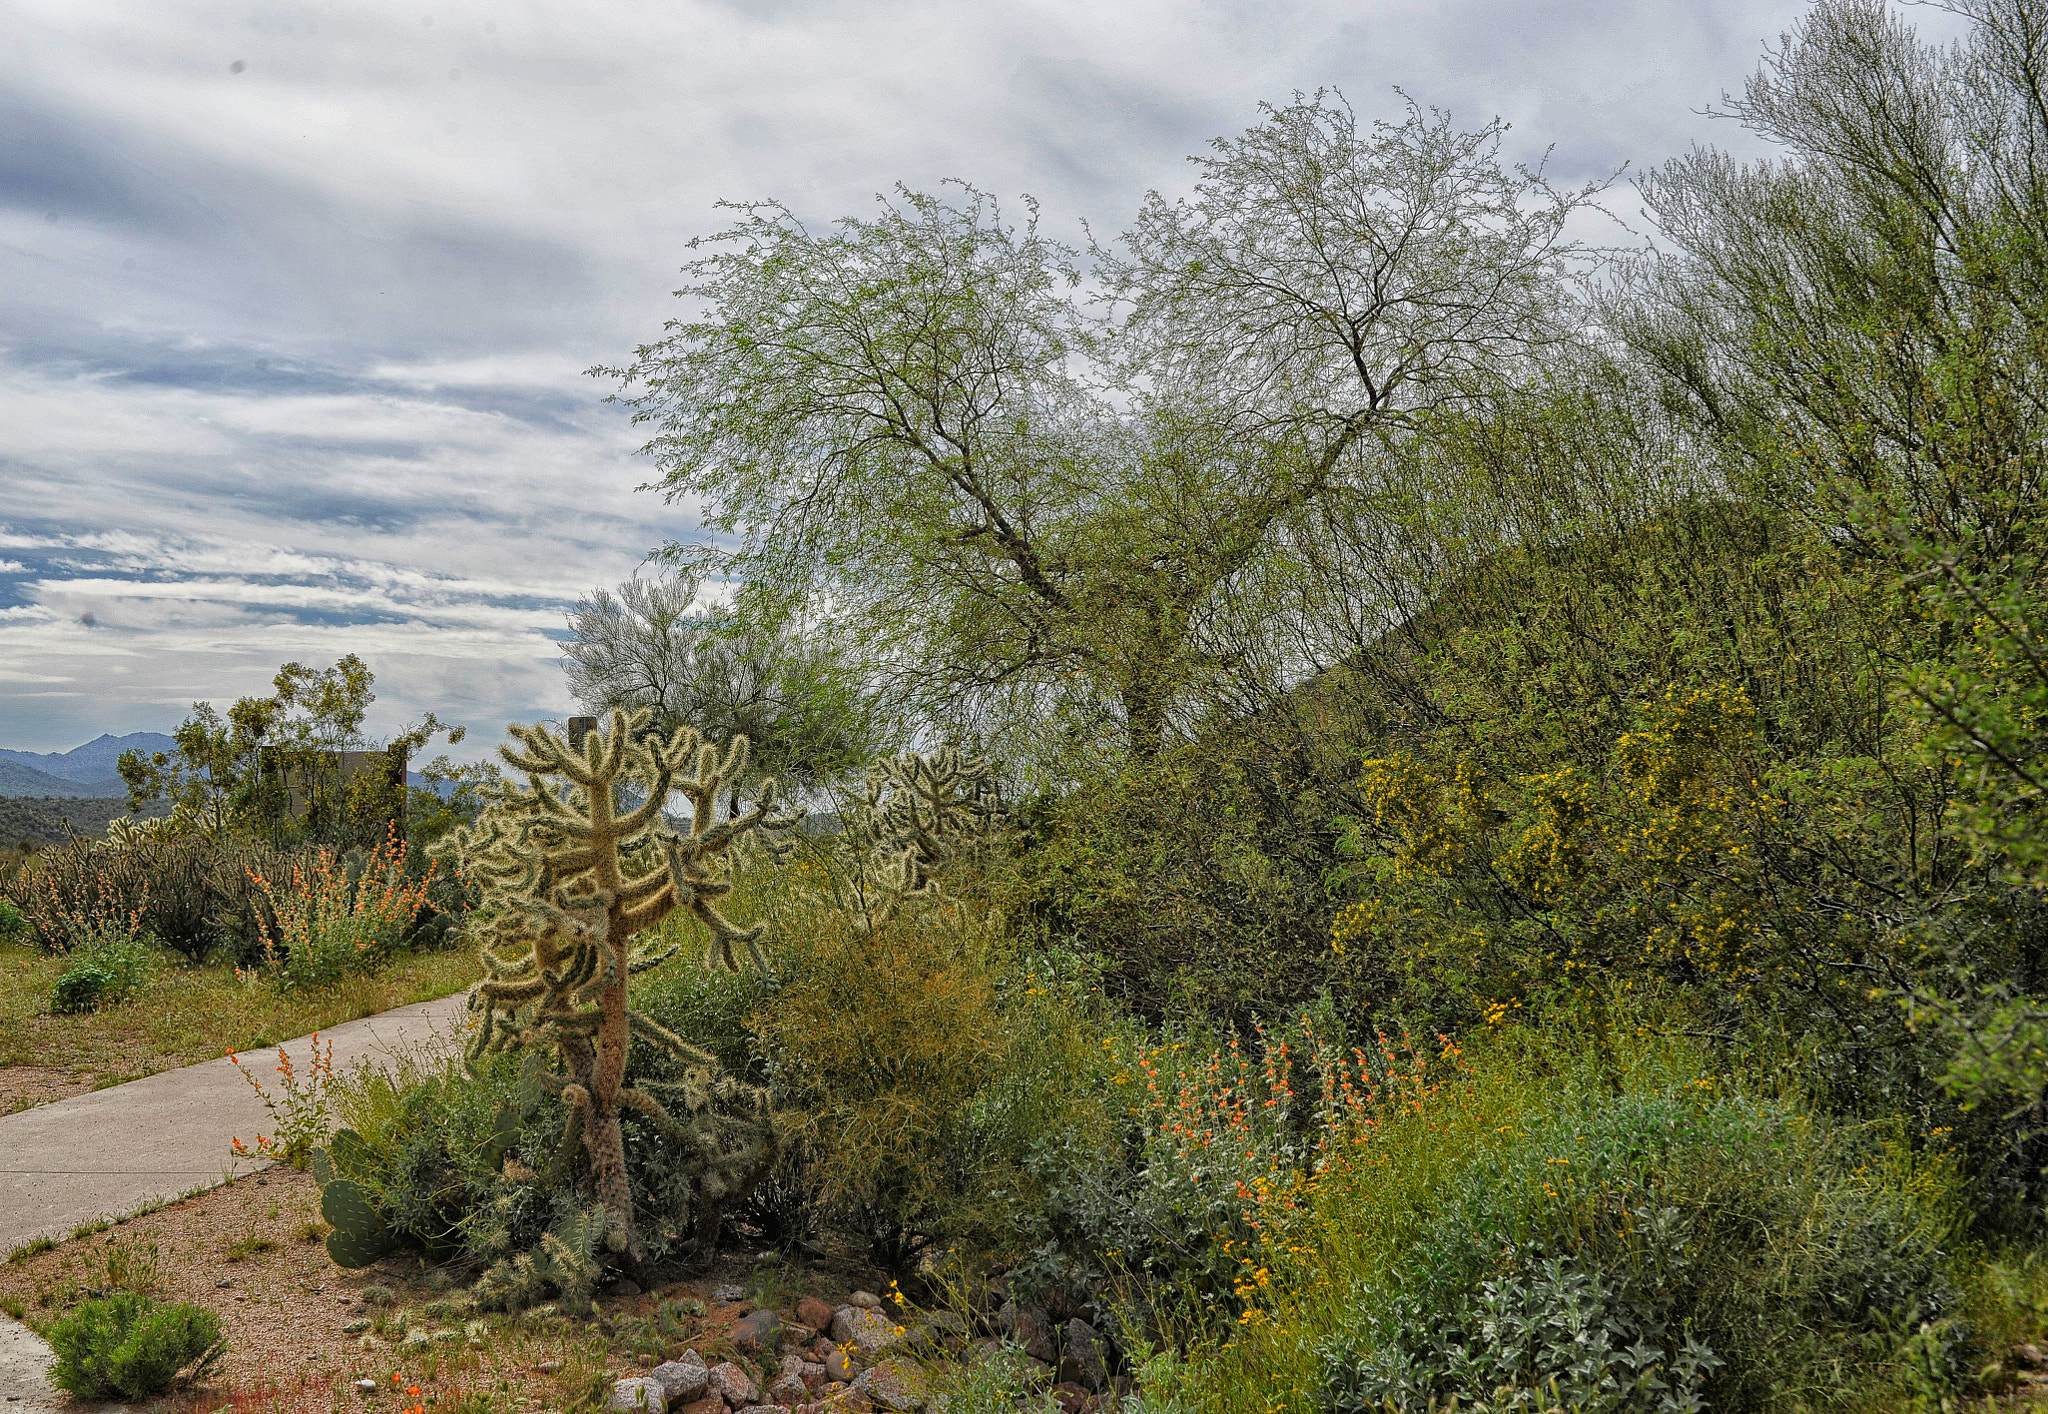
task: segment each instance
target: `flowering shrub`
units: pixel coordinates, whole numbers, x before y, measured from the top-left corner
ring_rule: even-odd
[[[296,1168],[305,1168],[315,1147],[325,1142],[333,1127],[331,1089],[334,1082],[331,1040],[323,1045],[317,1031],[311,1037],[309,1062],[302,1077],[284,1047],[278,1048],[276,1071],[281,1078],[278,1091],[273,1095],[232,1050],[226,1055],[259,1097],[271,1119],[272,1135],[257,1135],[252,1148],[237,1137],[230,1142],[235,1157],[253,1157],[287,1163]]]
[[[1122,1129],[1122,1143],[1083,1157],[1068,1147],[1048,1147],[1040,1166],[1052,1173],[1047,1240],[1027,1269],[1027,1284],[1065,1284],[1076,1297],[1136,1281],[1151,1286],[1150,1298],[1251,1327],[1270,1319],[1270,1304],[1316,1249],[1316,1196],[1323,1185],[1365,1160],[1385,1119],[1426,1109],[1460,1053],[1441,1037],[1434,1053],[1377,1033],[1370,1048],[1350,1044],[1332,1019],[1305,1012],[1278,1029],[1255,1028],[1249,1042],[1188,1029],[1153,1033],[1126,1027],[1101,1042],[1104,1103]],[[1214,1300],[1222,1291],[1236,1294],[1235,1305]]]
[[[249,877],[269,905],[259,920],[265,971],[283,991],[324,987],[350,974],[371,971],[400,946],[425,904],[435,866],[416,879],[406,872],[407,846],[394,832],[374,850],[340,859],[327,847],[314,851],[309,862],[292,861],[289,880],[271,879],[251,868]]]

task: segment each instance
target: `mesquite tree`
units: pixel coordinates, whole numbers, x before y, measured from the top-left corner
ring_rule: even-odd
[[[614,712],[607,727],[574,744],[539,726],[512,726],[519,745],[501,747],[501,756],[529,782],[503,785],[473,827],[458,831],[445,849],[483,892],[485,979],[471,992],[470,1009],[479,1019],[472,1055],[511,1046],[553,1053],[560,1065],[545,1077],[567,1104],[565,1144],[578,1141],[589,1162],[591,1190],[606,1214],[606,1244],[632,1272],[645,1266],[644,1250],[635,1232],[621,1121],[628,1113],[652,1125],[691,1159],[700,1235],[715,1225],[717,1208],[766,1168],[774,1148],[765,1092],[722,1074],[714,1058],[630,1008],[629,979],[666,961],[679,948],[638,949],[635,942],[680,908],[707,928],[712,965],[737,970],[744,955],[765,968],[758,942],[763,927],[737,927],[716,906],[731,887],[730,854],[749,836],[777,852],[794,820],[773,815],[775,783],[764,783],[746,812],[721,820],[715,808],[721,789],[744,772],[749,743],[736,736],[722,752],[686,725],[667,736],[645,734],[647,713]],[[674,1059],[680,1080],[626,1084],[627,1062],[636,1035]],[[687,798],[692,814],[686,831],[672,825],[661,809],[675,791]]]

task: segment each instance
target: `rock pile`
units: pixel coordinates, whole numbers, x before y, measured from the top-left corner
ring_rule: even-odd
[[[1046,1312],[1006,1302],[983,1322],[988,1333],[976,1341],[969,1323],[947,1311],[921,1317],[914,1326],[896,1322],[873,1294],[859,1291],[837,1309],[810,1295],[796,1302],[790,1322],[768,1308],[748,1312],[730,1331],[731,1346],[748,1362],[710,1365],[696,1352],[615,1381],[607,1414],[920,1414],[927,1406],[920,1365],[906,1356],[987,1360],[1008,1349],[1033,1387],[1050,1392],[1066,1414],[1092,1414],[1109,1407],[1129,1383],[1112,1375],[1113,1354],[1104,1336],[1078,1317],[1057,1325]]]

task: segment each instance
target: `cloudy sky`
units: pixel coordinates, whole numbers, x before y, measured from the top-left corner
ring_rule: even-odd
[[[508,0],[490,4],[417,0],[0,0],[0,747],[60,751],[104,733],[170,729],[192,701],[261,691],[279,662],[362,653],[379,675],[381,729],[431,707],[493,741],[506,720],[559,714],[568,706],[554,644],[576,595],[630,574],[650,547],[694,531],[690,511],[643,492],[633,430],[584,368],[621,359],[671,317],[685,241],[718,225],[717,199],[775,197],[819,221],[862,209],[878,189],[964,176],[1003,195],[1037,194],[1055,231],[1118,230],[1146,188],[1185,189],[1187,153],[1252,121],[1258,100],[1334,83],[1366,114],[1395,114],[1394,84],[1470,123],[1506,116],[1517,150],[1569,180],[1655,164],[1700,140],[1741,148],[1741,134],[1701,115],[1804,7],[1789,0],[1114,0]]]

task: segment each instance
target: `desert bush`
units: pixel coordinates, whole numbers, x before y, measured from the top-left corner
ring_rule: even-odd
[[[1152,1020],[1200,1015],[1241,1027],[1347,981],[1326,944],[1333,904],[1322,880],[1340,862],[1332,820],[1344,807],[1341,770],[1318,778],[1294,751],[1255,733],[1233,730],[1175,747],[1056,799],[1041,800],[1026,811],[1026,846],[996,881],[1005,910],[1033,928],[1043,945],[1092,953],[1104,961],[1103,988],[1127,1008]]]
[[[1000,1251],[1026,1228],[1036,1186],[1024,1165],[1034,1134],[1067,1127],[1069,1107],[1084,1099],[1073,1073],[1086,1052],[1075,1012],[1061,1016],[1005,962],[1000,930],[976,909],[921,906],[878,919],[826,908],[807,913],[801,926],[786,921],[774,979],[749,1022],[795,1166],[791,1176],[813,1212],[810,1220],[863,1236],[876,1263],[901,1275],[934,1242]]]
[[[67,953],[68,966],[52,985],[51,1011],[61,1014],[90,1012],[129,1000],[147,988],[166,962],[151,936],[139,926],[139,919],[133,914],[127,919],[104,917],[96,920],[91,931],[82,933]]]
[[[190,1303],[159,1304],[135,1293],[117,1292],[106,1297],[85,1301],[51,1327],[47,1337],[56,1358],[49,1377],[57,1387],[83,1399],[144,1399],[168,1390],[182,1372],[193,1378],[211,1369],[224,1347],[218,1316]]]
[[[31,928],[25,915],[11,899],[0,897],[0,944],[10,944],[24,940],[31,934]]]
[[[1906,1364],[1955,1384],[1970,1340],[1949,1268],[1961,1212],[1953,1158],[1914,1150],[1895,1127],[1843,1125],[1704,1071],[1695,1053],[1663,1041],[1508,1038],[1491,1041],[1476,1059],[1455,1053],[1436,1059],[1424,1087],[1377,1106],[1373,1125],[1347,1122],[1341,1160],[1299,1165],[1288,1217],[1231,1246],[1239,1310],[1229,1334],[1199,1337],[1194,1360],[1170,1371],[1162,1396],[1220,1408],[1281,1382],[1336,1413],[1460,1403],[1492,1408],[1727,1409],[1838,1407],[1896,1380]],[[1192,1318],[1168,1310],[1168,1329]]]
[[[102,918],[134,915],[164,946],[196,963],[219,950],[233,961],[248,963],[260,947],[264,901],[250,881],[250,871],[275,871],[283,857],[267,847],[227,838],[161,828],[137,830],[118,820],[105,839],[73,841],[41,851],[9,888],[40,946],[51,951],[67,951]]]
[[[434,866],[420,879],[407,872],[408,846],[393,835],[372,851],[352,851],[340,858],[326,846],[290,863],[288,875],[269,876],[251,867],[248,876],[266,904],[258,924],[263,943],[262,967],[276,986],[285,991],[319,989],[354,973],[371,971],[403,945],[424,906]]]

